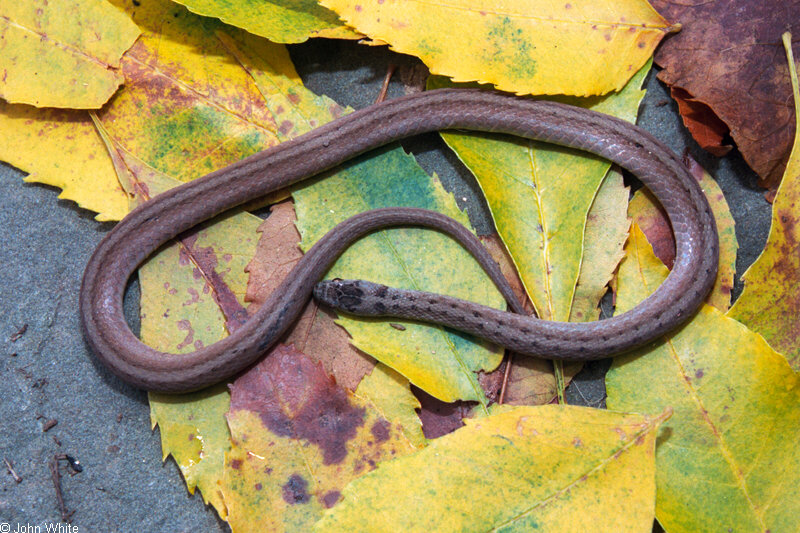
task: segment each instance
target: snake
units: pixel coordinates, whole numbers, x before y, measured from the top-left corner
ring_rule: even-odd
[[[167,191],[137,206],[100,240],[85,268],[79,298],[79,310],[86,342],[98,359],[123,381],[152,392],[181,393],[205,388],[239,374],[260,359],[288,331],[312,296],[345,312],[418,320],[463,331],[522,354],[543,358],[582,361],[604,358],[640,347],[673,331],[699,308],[716,280],[719,248],[715,219],[699,184],[673,152],[644,130],[618,118],[566,104],[475,89],[438,89],[389,100],[354,112],[197,179]],[[330,170],[356,156],[398,140],[423,133],[445,130],[462,130],[506,134],[590,152],[631,172],[653,193],[665,211],[675,236],[676,258],[671,272],[659,287],[633,309],[604,320],[581,323],[547,321],[525,314],[500,269],[470,230],[437,212],[393,206],[361,213],[338,224],[311,247],[261,307],[227,337],[189,353],[165,353],[144,344],[131,330],[122,311],[126,284],[139,266],[161,246],[218,214]],[[438,294],[389,288],[378,283],[356,280],[320,280],[344,250],[359,237],[383,228],[409,225],[430,227],[456,238],[480,263],[513,309],[505,311]]]

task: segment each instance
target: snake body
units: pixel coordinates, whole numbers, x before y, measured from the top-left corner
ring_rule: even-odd
[[[227,338],[188,354],[167,354],[146,346],[132,333],[124,318],[122,306],[125,285],[138,266],[164,243],[219,213],[316,175],[366,151],[406,137],[432,131],[458,129],[504,133],[588,151],[622,166],[640,178],[659,200],[672,223],[676,244],[676,262],[666,281],[653,294],[633,310],[597,323],[555,323],[492,309],[440,295],[396,290],[364,282],[325,282],[316,289],[318,298],[354,312],[413,318],[445,325],[492,340],[522,353],[553,358],[589,360],[632,349],[671,331],[697,309],[715,281],[718,258],[718,239],[713,215],[697,182],[674,154],[643,130],[613,117],[557,103],[518,98],[485,91],[444,89],[391,100],[345,116],[290,141],[278,145],[160,195],[136,208],[102,239],[86,267],[80,294],[80,312],[87,342],[100,360],[122,379],[147,390],[182,393],[208,386],[243,371],[277,342],[302,311],[316,284],[348,244],[366,233],[392,225],[428,225],[453,235],[476,256],[517,312],[522,311],[496,265],[468,230],[443,215],[417,209],[391,208],[362,213],[340,224],[313,246],[256,314]]]

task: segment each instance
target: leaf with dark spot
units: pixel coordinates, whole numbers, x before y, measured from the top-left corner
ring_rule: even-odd
[[[307,491],[308,487],[308,482],[303,477],[298,474],[292,474],[287,482],[283,486],[283,497],[284,501],[291,505],[307,503],[310,499],[309,495]]]
[[[234,529],[248,529],[244,524],[270,531],[307,531],[325,510],[337,503],[340,492],[349,481],[371,470],[382,461],[409,453],[414,449],[399,424],[387,420],[375,405],[339,386],[326,374],[321,365],[291,346],[278,345],[268,356],[231,384],[231,405],[227,416],[232,436],[232,448],[226,457],[227,468],[220,488],[229,511],[228,519]],[[262,487],[259,491],[251,490],[256,483]]]
[[[313,532],[371,532],[380,531],[453,533],[498,531],[509,532],[551,531],[645,531],[652,527],[656,484],[654,454],[658,426],[671,414],[667,408],[661,416],[643,416],[582,407],[551,405],[494,409],[492,415],[467,420],[465,427],[432,442],[424,450],[381,465],[375,470],[349,484],[342,492],[342,500],[317,523]]]

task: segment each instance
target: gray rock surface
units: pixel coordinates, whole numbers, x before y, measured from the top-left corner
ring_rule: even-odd
[[[68,454],[81,462],[84,471],[69,476],[66,460],[61,462],[64,501],[80,531],[228,531],[228,527],[203,505],[200,495],[189,496],[175,464],[170,458],[162,464],[158,433],[151,431],[146,394],[122,383],[94,361],[82,339],[77,312],[78,291],[83,267],[96,244],[111,225],[96,223],[91,215],[69,202],[57,200],[57,189],[22,182],[23,172],[0,163],[0,257],[0,377],[0,458],[10,459],[22,480],[19,484],[0,466],[0,522],[43,527],[60,519],[49,463],[55,454]],[[733,210],[740,244],[738,275],[757,257],[764,244],[769,227],[770,208],[755,185],[755,177],[736,154],[718,160],[703,153],[689,139],[664,88],[651,75],[639,122],[680,154],[686,147],[717,178]],[[290,48],[297,68],[309,88],[358,109],[374,101],[389,63],[408,66],[418,64],[413,58],[347,42],[315,41]],[[404,144],[428,172],[436,172],[483,233],[492,228],[474,180],[436,135],[425,135]],[[604,404],[603,376],[608,362],[589,364],[568,389],[569,402],[593,405]],[[130,320],[135,323],[136,287],[133,283],[128,304]],[[395,76],[388,98],[403,95],[404,85]],[[9,339],[26,324],[28,330],[14,343]],[[57,425],[44,432],[49,420],[57,420]]]

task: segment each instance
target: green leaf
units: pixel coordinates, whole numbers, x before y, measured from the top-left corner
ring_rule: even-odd
[[[487,200],[496,227],[518,270],[539,317],[549,320],[568,321],[582,260],[586,219],[596,193],[610,166],[608,162],[585,152],[557,147],[543,143],[483,133],[442,133],[443,138],[475,175]],[[650,67],[649,61],[631,80],[620,93],[598,98],[563,98],[562,101],[634,121],[644,92],[640,87]],[[442,78],[430,78],[429,88],[453,85]],[[601,281],[601,290],[608,279]]]

